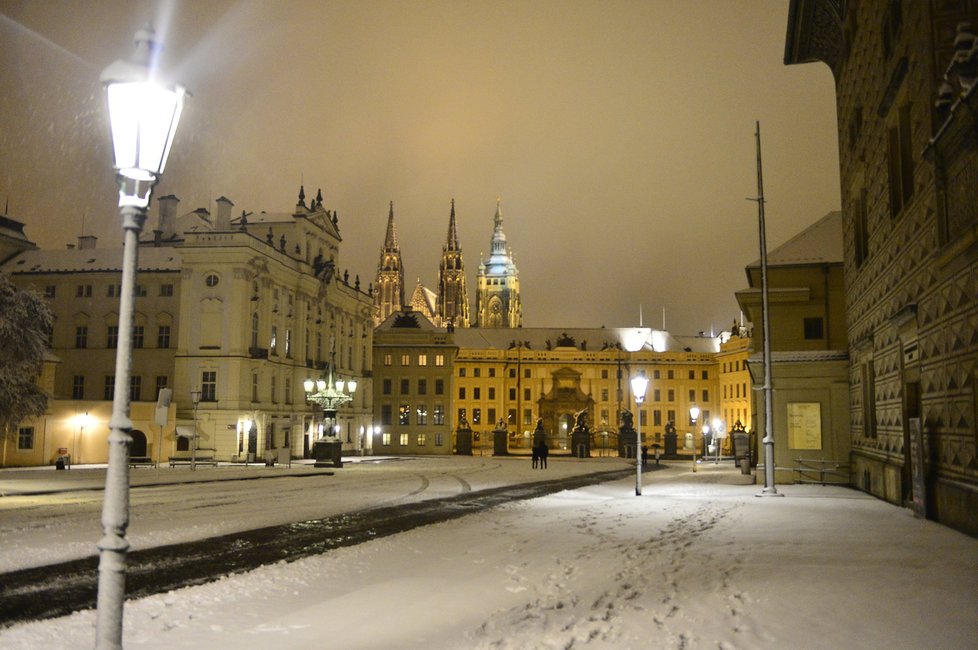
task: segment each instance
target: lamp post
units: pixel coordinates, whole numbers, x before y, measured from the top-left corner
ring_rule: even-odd
[[[648,380],[643,374],[639,374],[631,379],[631,387],[637,408],[636,451],[636,496],[641,496],[641,490],[642,456],[641,453],[641,414],[640,407],[644,400],[648,385]]]
[[[76,463],[77,438],[81,437],[83,441],[84,430],[89,421],[89,415],[87,411],[83,415],[77,416],[78,429],[73,438],[71,457],[71,463],[69,464],[69,468]]]
[[[689,408],[689,413],[691,425],[691,429],[695,432],[695,425],[700,413],[700,409],[694,405]],[[693,442],[692,454],[693,472],[697,471],[696,463],[695,436]]]
[[[185,91],[182,87],[157,83],[155,66],[158,60],[159,46],[150,27],[136,32],[134,53],[130,60],[117,60],[102,72],[101,79],[106,89],[113,143],[114,163],[119,184],[119,203],[124,236],[119,318],[119,328],[105,492],[102,515],[103,537],[97,542],[100,554],[96,630],[96,648],[122,648],[122,615],[125,587],[126,556],[129,544],[125,536],[129,521],[129,451],[131,443],[130,390],[132,331],[139,235],[142,231],[152,190],[162,174],[182,109]]]
[[[329,437],[335,437],[337,432],[336,416],[338,407],[343,405],[352,400],[358,384],[354,378],[347,381],[339,380],[333,381],[333,363],[330,363],[327,381],[322,379],[316,380],[308,379],[303,383],[307,401],[319,404],[323,410],[325,419],[330,420]],[[338,441],[332,442],[325,440],[325,436],[314,442],[313,454],[316,460],[315,467],[327,467],[326,459],[332,457],[332,466],[342,466],[339,454],[331,451],[332,447],[338,446],[341,450],[342,443]]]
[[[200,389],[195,387],[190,393],[190,395],[194,410],[194,421],[193,432],[191,440],[191,470],[195,472],[196,466],[197,434],[197,411],[199,403],[201,399],[201,393]]]
[[[640,351],[651,338],[651,329],[641,326],[637,328],[622,328],[620,335],[620,344],[627,351],[631,353]],[[649,380],[643,375],[637,375],[630,381],[637,406],[644,400]],[[640,423],[637,431],[636,448],[637,469],[636,478],[636,496],[641,495],[641,469],[640,432]],[[641,321],[641,310],[640,312],[640,323]]]

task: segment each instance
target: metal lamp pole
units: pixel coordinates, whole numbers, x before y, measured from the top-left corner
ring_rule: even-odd
[[[762,290],[762,313],[764,376],[764,382],[762,389],[764,394],[765,424],[765,434],[762,440],[764,447],[764,488],[758,496],[780,496],[775,485],[775,469],[772,392],[773,388],[771,369],[771,336],[769,306],[769,294],[767,272],[768,262],[767,258],[766,235],[760,135],[759,121],[756,126],[757,172],[758,196],[756,200],[758,204],[758,219]]]
[[[195,387],[190,394],[194,410],[194,421],[193,434],[191,440],[191,470],[195,472],[196,466],[197,439],[198,435],[197,430],[197,411],[201,396],[201,391]]]
[[[641,496],[642,480],[641,482],[642,470],[641,439],[641,414],[640,407],[644,400],[648,385],[648,380],[644,375],[640,374],[631,379],[631,387],[637,408],[636,451],[636,496]]]
[[[130,60],[116,61],[103,71],[101,79],[106,88],[113,143],[114,163],[120,188],[119,203],[124,233],[118,340],[105,493],[102,514],[103,536],[97,544],[100,552],[96,628],[96,649],[122,648],[122,618],[125,595],[126,556],[129,544],[125,536],[129,521],[129,458],[132,424],[130,417],[130,381],[132,357],[132,329],[138,256],[138,240],[146,219],[146,212],[152,190],[162,174],[182,108],[185,90],[178,86],[165,87],[153,81],[159,46],[150,27],[135,33],[136,50]]]
[[[695,405],[690,407],[689,412],[691,424],[691,427],[693,431],[692,466],[693,472],[697,472],[695,442],[695,430],[696,422],[700,413],[700,409]]]

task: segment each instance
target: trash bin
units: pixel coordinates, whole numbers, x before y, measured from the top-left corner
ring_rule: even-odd
[[[64,458],[59,456],[56,461],[55,465],[57,470],[65,470],[66,468],[66,464]]]

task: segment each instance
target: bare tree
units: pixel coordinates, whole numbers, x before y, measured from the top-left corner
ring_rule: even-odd
[[[39,294],[31,290],[18,290],[6,276],[0,275],[0,441],[4,441],[21,421],[43,414],[47,404],[47,397],[37,381],[42,368],[48,333],[52,324],[52,315],[48,306]]]

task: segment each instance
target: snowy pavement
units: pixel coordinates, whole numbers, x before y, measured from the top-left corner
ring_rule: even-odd
[[[124,645],[130,648],[555,648],[974,648],[978,639],[978,541],[858,492],[838,487],[779,485],[782,497],[763,497],[730,466],[702,466],[697,474],[679,464],[647,475],[642,497],[635,497],[633,478],[521,502],[287,564],[279,563],[248,573],[126,604]],[[63,618],[0,629],[0,648],[62,648],[93,647],[95,613],[87,610]],[[522,473],[522,465],[504,463],[502,471]]]

